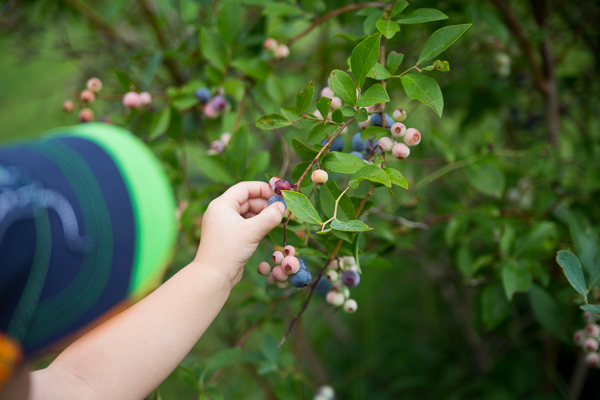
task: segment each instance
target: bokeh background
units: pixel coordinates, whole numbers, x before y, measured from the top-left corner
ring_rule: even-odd
[[[585,326],[576,292],[571,288],[555,258],[557,250],[571,250],[581,258],[589,283],[600,271],[598,240],[600,213],[600,128],[599,123],[600,5],[597,1],[525,0],[413,0],[406,12],[419,8],[438,8],[450,19],[419,25],[406,25],[385,47],[406,55],[400,72],[412,66],[430,34],[443,26],[467,23],[474,24],[440,59],[449,61],[451,71],[427,73],[441,84],[446,108],[441,119],[424,105],[405,96],[399,80],[389,80],[390,108],[401,107],[408,111],[407,125],[419,128],[424,138],[406,161],[389,161],[407,177],[409,189],[394,188],[395,197],[377,189],[367,223],[376,229],[362,238],[362,283],[351,292],[359,311],[351,315],[335,311],[320,298],[314,298],[286,344],[277,352],[276,345],[307,295],[302,290],[282,300],[281,290],[267,286],[254,269],[279,244],[277,231],[261,245],[223,311],[189,356],[149,398],[158,399],[226,398],[231,399],[311,398],[318,385],[332,385],[338,399],[596,399],[600,390],[598,370],[586,367],[583,352],[572,341],[573,332]],[[308,131],[290,128],[263,132],[253,125],[258,117],[294,103],[294,96],[312,80],[320,91],[333,68],[344,69],[353,47],[367,34],[375,7],[344,13],[327,21],[292,45],[290,57],[273,64],[247,61],[268,59],[261,45],[268,36],[285,42],[311,24],[318,17],[353,3],[342,0],[239,0],[240,32],[229,53],[249,65],[220,68],[215,61],[224,49],[202,46],[201,31],[216,35],[220,1],[196,0],[7,1],[0,2],[0,142],[34,138],[50,128],[78,123],[77,113],[63,114],[62,105],[65,99],[75,99],[92,75],[103,80],[106,97],[91,104],[98,120],[106,118],[131,130],[151,147],[166,167],[182,210],[177,254],[167,278],[192,259],[197,245],[202,212],[211,200],[236,181],[283,173],[288,177],[300,159],[292,152],[291,137],[306,139]],[[234,127],[242,103],[241,126],[248,128],[248,144],[243,155],[247,168],[233,168],[227,156],[206,156],[209,143]],[[222,86],[233,108],[215,121],[205,119],[192,92],[204,84],[214,90]],[[129,82],[154,94],[152,109],[126,114],[120,100]],[[157,115],[170,106],[173,114],[168,129],[157,130]],[[308,267],[318,269],[323,261],[310,254]],[[594,286],[589,297],[595,303],[600,293]],[[209,378],[223,366],[217,380]],[[52,353],[38,365],[52,361]]]

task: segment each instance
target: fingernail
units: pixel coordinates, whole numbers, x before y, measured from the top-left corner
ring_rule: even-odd
[[[275,202],[281,211],[282,215],[285,211],[285,206],[282,202],[276,201],[278,202]]]

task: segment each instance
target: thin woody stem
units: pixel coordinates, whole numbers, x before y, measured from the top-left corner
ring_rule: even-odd
[[[336,200],[334,210],[333,217],[323,223],[322,226],[321,231],[324,231],[326,224],[332,221],[337,219],[337,213],[339,201],[340,201],[342,197],[350,187],[348,186],[339,196]]]

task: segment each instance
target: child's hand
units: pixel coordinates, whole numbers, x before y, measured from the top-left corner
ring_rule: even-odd
[[[267,199],[274,194],[267,183],[254,181],[239,183],[233,186],[222,195],[211,202],[202,219],[201,241],[195,261],[205,267],[217,269],[227,277],[233,287],[241,279],[244,266],[255,251],[261,239],[281,222],[286,207],[280,202],[276,202],[269,207]]]

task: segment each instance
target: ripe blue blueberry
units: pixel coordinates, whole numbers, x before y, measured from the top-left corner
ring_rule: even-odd
[[[324,278],[326,277],[321,277],[315,289],[315,293],[321,296],[325,296],[328,292],[332,290],[332,286],[331,282],[326,279]]]
[[[200,103],[205,103],[210,99],[211,95],[211,94],[210,90],[206,87],[202,87],[198,89],[197,89],[194,94],[197,99],[198,99]]]
[[[353,138],[352,141],[352,146],[354,150],[358,152],[364,151],[368,148],[367,147],[368,142],[361,138],[361,134],[360,133],[356,133]]]
[[[269,206],[273,204],[275,202],[282,202],[286,208],[287,210],[287,205],[283,196],[274,195],[269,198],[268,203]]]
[[[395,121],[394,122],[393,118],[386,114],[386,129],[388,129],[389,130],[394,123]]]
[[[382,126],[382,121],[381,114],[379,113],[373,113],[375,114],[371,114],[370,118],[372,127],[373,126]]]
[[[342,278],[342,282],[348,287],[353,287],[357,286],[360,282],[360,276],[357,271],[351,270],[347,270],[343,273]]]
[[[307,270],[307,265],[305,261],[301,258],[298,258],[298,259],[300,262],[300,269],[304,269]]]
[[[311,273],[307,270],[309,269],[300,268],[296,274],[290,275],[289,276],[289,280],[292,285],[299,288],[302,287],[307,286],[310,282],[312,278]]]
[[[364,159],[364,154],[360,152],[354,151],[350,153],[350,154],[354,155],[359,158],[362,159]]]
[[[333,141],[330,146],[330,150],[333,151],[343,151],[344,145],[344,141],[341,137],[337,136]],[[330,139],[325,139],[320,143],[324,146],[329,140]]]

